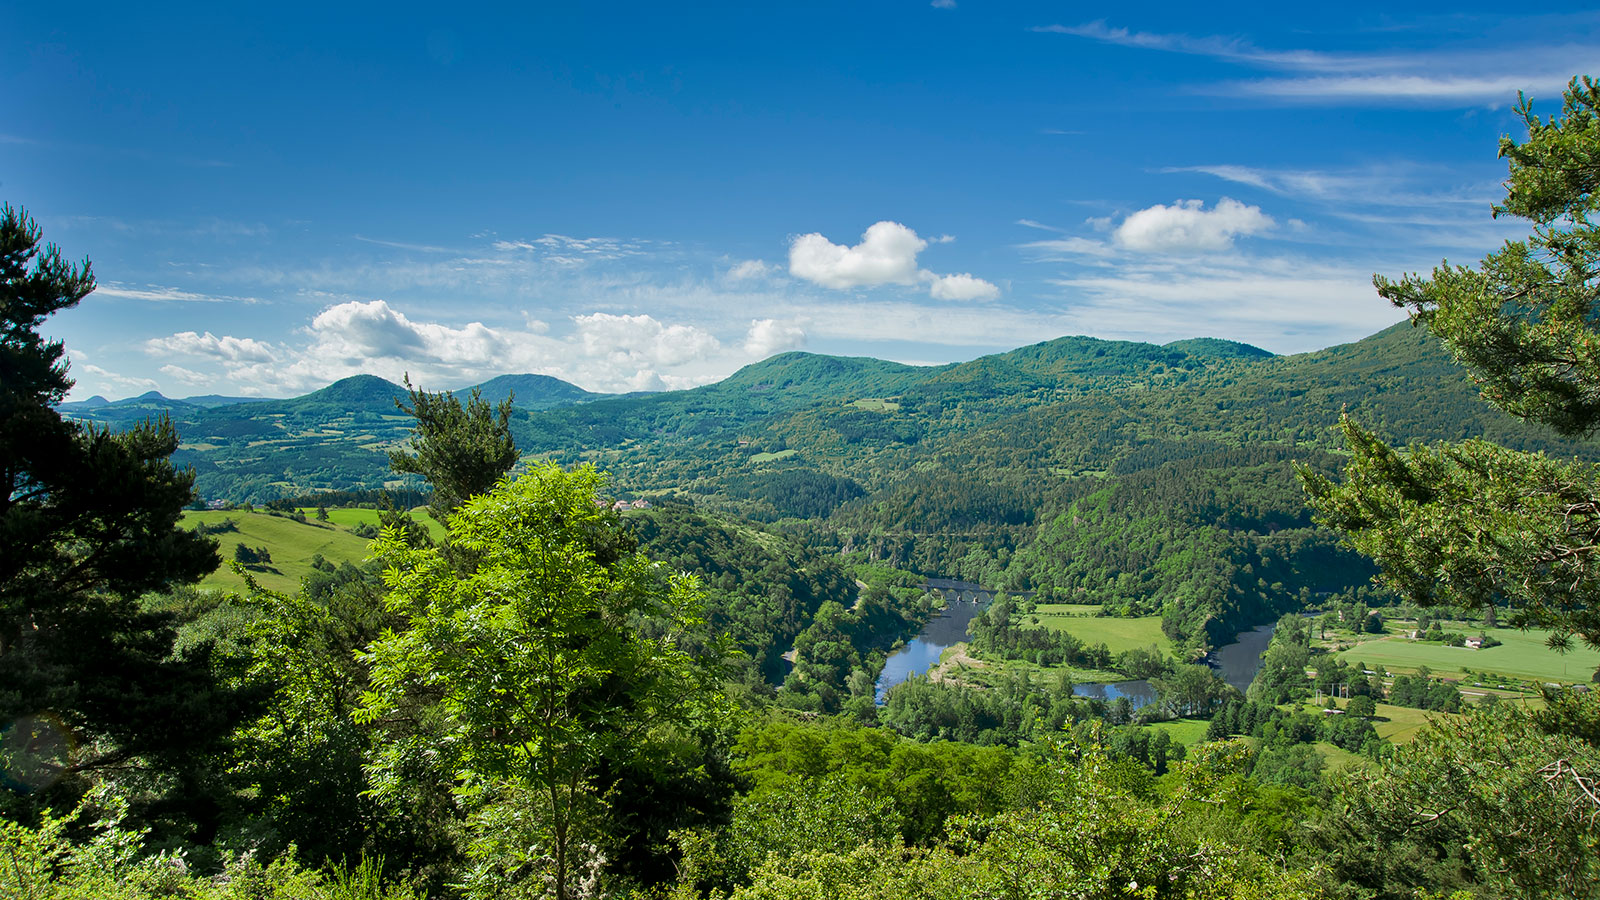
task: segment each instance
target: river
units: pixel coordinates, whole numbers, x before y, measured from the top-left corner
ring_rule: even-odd
[[[923,674],[936,666],[943,651],[954,644],[966,641],[968,623],[989,604],[990,595],[972,584],[957,588],[975,599],[948,599],[945,609],[926,624],[916,638],[907,643],[888,658],[876,684],[876,702],[882,706],[889,690],[914,674]]]
[[[929,579],[930,586],[945,591],[949,600],[944,611],[928,622],[917,636],[888,658],[876,684],[876,703],[882,706],[890,689],[914,674],[924,674],[937,665],[943,650],[966,640],[968,623],[989,604],[990,594],[977,585],[940,579]],[[1212,651],[1205,659],[1229,684],[1244,693],[1260,666],[1260,658],[1276,626],[1269,624],[1238,633],[1236,641]],[[1075,684],[1074,695],[1110,702],[1126,696],[1136,709],[1156,700],[1154,688],[1145,679],[1115,682]]]
[[[1270,642],[1276,623],[1259,626],[1239,633],[1233,643],[1214,649],[1206,658],[1206,663],[1216,669],[1223,679],[1242,693],[1247,690],[1261,666],[1261,656]]]

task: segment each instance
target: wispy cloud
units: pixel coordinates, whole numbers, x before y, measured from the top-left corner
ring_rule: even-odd
[[[1247,67],[1290,74],[1198,84],[1190,89],[1203,93],[1268,98],[1289,102],[1434,105],[1441,106],[1509,106],[1519,90],[1557,95],[1575,73],[1594,71],[1600,62],[1600,46],[1575,42],[1481,48],[1467,47],[1415,48],[1358,53],[1298,49],[1280,50],[1263,48],[1242,37],[1135,31],[1100,20],[1076,25],[1035,26],[1035,32],[1065,35],[1130,48],[1198,56]]]
[[[356,233],[353,239],[366,243],[398,249],[416,252],[431,253],[457,253],[461,251],[439,246],[402,242],[371,238]]]
[[[105,282],[96,287],[95,294],[102,296],[162,303],[180,302],[187,303],[230,303],[251,304],[262,302],[256,298],[198,293],[172,287],[146,284],[141,286],[129,285],[118,282]]]

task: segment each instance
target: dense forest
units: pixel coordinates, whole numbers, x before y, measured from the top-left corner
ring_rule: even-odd
[[[696,391],[603,398],[533,377],[490,382],[466,397],[362,377],[291,401],[62,405],[71,383],[63,344],[40,337],[39,324],[95,289],[89,263],[67,263],[22,210],[0,208],[0,354],[0,893],[17,898],[372,900],[411,898],[1441,898],[1600,897],[1600,696],[1581,678],[1548,675],[1555,651],[1600,648],[1599,469],[1590,435],[1599,421],[1590,224],[1599,87],[1574,83],[1563,120],[1524,115],[1529,141],[1501,147],[1512,165],[1505,209],[1538,225],[1533,245],[1510,243],[1476,271],[1453,269],[1378,286],[1417,321],[1343,347],[1287,358],[1217,339],[1157,346],[1069,337],[945,368],[787,353]],[[877,697],[884,660],[948,603],[927,579],[959,575],[996,591],[950,655]],[[294,589],[270,590],[259,579],[286,554],[242,539],[247,515],[330,537],[363,528],[365,558],[312,557]],[[1201,660],[1247,625],[1275,626],[1243,692]],[[1083,675],[1148,685],[1150,702],[1076,691]],[[237,517],[183,523],[186,508],[231,496]],[[239,589],[197,587],[222,564],[228,540]]]

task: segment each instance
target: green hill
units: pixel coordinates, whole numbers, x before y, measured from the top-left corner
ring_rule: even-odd
[[[514,408],[532,410],[541,410],[569,404],[586,402],[607,397],[612,395],[589,392],[570,383],[550,376],[531,374],[501,375],[476,386],[484,400],[493,405],[512,397]],[[465,394],[470,393],[471,387],[456,393]]]

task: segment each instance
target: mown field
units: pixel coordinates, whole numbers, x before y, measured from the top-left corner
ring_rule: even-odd
[[[1092,616],[1097,607],[1078,604],[1038,604],[1036,611],[1040,626],[1053,630],[1070,632],[1085,644],[1092,646],[1104,643],[1112,653],[1154,645],[1164,653],[1172,653],[1174,648],[1170,639],[1162,632],[1159,616],[1125,618]]]
[[[1518,679],[1559,682],[1589,682],[1600,661],[1600,652],[1580,645],[1562,655],[1545,645],[1548,631],[1521,631],[1499,628],[1485,631],[1503,643],[1499,646],[1476,650],[1415,641],[1398,635],[1365,642],[1337,655],[1344,661],[1406,672],[1425,666],[1437,674],[1456,675],[1468,669],[1479,672],[1494,672]]]
[[[360,525],[380,525],[379,510],[362,508],[337,508],[328,510],[329,522],[350,530]],[[432,518],[424,506],[411,510],[413,518],[428,528],[431,535],[437,540],[445,535],[443,526]],[[299,512],[314,521],[317,513],[316,508],[300,508]]]

